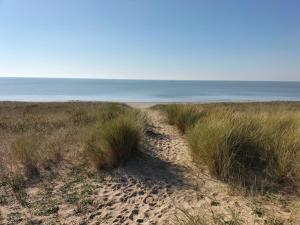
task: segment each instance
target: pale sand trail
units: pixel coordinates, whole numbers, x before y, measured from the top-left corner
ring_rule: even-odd
[[[93,219],[94,222],[100,221],[104,224],[167,224],[179,213],[179,209],[186,209],[208,213],[213,210],[219,213],[228,213],[229,208],[236,208],[243,213],[243,218],[248,221],[252,220],[250,204],[244,199],[240,197],[228,197],[226,187],[219,182],[214,180],[208,175],[204,173],[200,173],[198,168],[194,166],[188,153],[187,145],[183,138],[175,128],[167,124],[162,116],[159,112],[148,109],[142,109],[146,114],[150,123],[146,133],[146,140],[141,154],[135,158],[131,159],[126,166],[118,171],[118,180],[107,184],[99,189],[99,197],[108,199]]]
[[[50,196],[58,202],[58,212],[47,216],[32,216],[29,210],[22,207],[17,203],[2,208],[2,218],[6,217],[8,213],[19,211],[28,218],[21,219],[20,224],[26,224],[26,221],[32,221],[36,224],[46,224],[56,218],[63,224],[169,224],[176,215],[180,215],[180,209],[186,209],[194,213],[202,213],[211,218],[212,213],[229,215],[230,210],[234,210],[243,220],[245,224],[253,224],[253,204],[249,199],[240,195],[231,195],[228,186],[210,176],[205,169],[201,170],[194,165],[188,153],[188,148],[183,136],[172,126],[168,125],[160,112],[146,108],[140,109],[147,115],[149,123],[145,136],[145,142],[140,154],[132,158],[123,166],[116,170],[108,176],[104,176],[102,180],[91,178],[84,178],[84,182],[79,179],[74,181],[73,177],[66,173],[51,182],[52,192],[46,195],[47,200]],[[86,210],[80,211],[76,205],[68,204],[62,200],[74,190],[81,192],[88,185],[92,187],[92,194],[88,197],[93,200],[93,204],[89,205]],[[32,199],[41,198],[41,185],[26,190]],[[289,213],[273,205],[270,208],[283,217],[287,217]],[[62,186],[71,183],[72,185],[62,193]],[[7,219],[3,219],[2,224],[8,224]]]

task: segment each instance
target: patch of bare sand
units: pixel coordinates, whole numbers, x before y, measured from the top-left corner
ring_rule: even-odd
[[[189,155],[186,141],[176,129],[166,123],[163,116],[157,111],[144,108],[143,110],[147,115],[150,123],[146,133],[142,151],[123,166],[113,171],[101,172],[82,172],[82,168],[69,167],[65,165],[60,169],[60,173],[45,181],[30,185],[26,190],[25,205],[21,203],[6,185],[1,185],[0,205],[1,209],[0,224],[130,224],[169,224],[180,209],[188,210],[193,213],[199,213],[210,216],[217,215],[229,220],[233,212],[241,218],[244,224],[254,224],[254,220],[258,219],[255,224],[263,224],[264,219],[268,216],[274,216],[286,219],[297,214],[292,203],[297,200],[270,196],[255,198],[232,193],[231,188],[210,176],[205,169],[201,170],[193,164]],[[263,211],[263,216],[259,217],[257,211]]]

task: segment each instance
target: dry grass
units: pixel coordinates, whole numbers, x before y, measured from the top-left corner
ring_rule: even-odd
[[[82,150],[85,145],[84,141],[88,133],[89,133],[97,127],[101,135],[95,139],[107,140],[102,145],[106,147],[115,148],[114,143],[116,146],[127,145],[125,151],[135,150],[139,141],[140,133],[136,136],[136,127],[139,127],[138,133],[143,125],[132,117],[138,114],[135,110],[123,104],[111,103],[81,103],[77,102],[63,103],[24,103],[2,102],[0,105],[0,152],[1,172],[0,176],[12,176],[19,173],[27,175],[27,177],[35,177],[39,175],[41,171],[53,170],[62,159],[71,162],[82,161]],[[121,160],[122,156],[127,157],[125,154],[116,155],[117,161]]]
[[[187,137],[194,161],[201,165],[207,165],[211,173],[216,176],[225,181],[239,183],[244,186],[262,190],[276,189],[284,187],[290,187],[294,190],[299,187],[300,175],[300,167],[299,163],[300,157],[300,103],[241,103],[239,104],[216,104],[190,105],[192,112],[202,112],[202,116],[198,117],[196,122],[191,125],[187,122]],[[186,105],[169,105],[165,106],[160,106],[165,111],[169,121],[178,126],[176,112],[168,113],[169,109],[181,112]],[[192,113],[189,117],[196,118]],[[189,118],[184,121],[190,121]]]
[[[193,214],[186,210],[180,210],[180,212],[175,217],[173,224],[176,225],[229,225],[240,225],[244,224],[242,219],[241,219],[239,214],[234,210],[233,209],[229,209],[229,215],[225,216],[221,214],[216,213],[211,210],[209,213],[203,214],[204,209],[200,211],[202,212],[195,213]]]
[[[18,161],[22,164],[24,165],[25,173],[27,176],[32,177],[39,175],[39,173],[37,165],[40,160],[40,156],[38,148],[37,140],[36,140],[31,136],[21,136],[17,138],[16,138],[15,142],[12,144],[11,155]]]
[[[233,209],[229,209],[228,211],[228,215],[219,214],[215,212],[211,211],[205,214],[203,213],[204,209],[203,208],[200,212],[192,213],[186,210],[182,210],[177,214],[173,220],[172,224],[175,225],[244,225],[245,223],[240,214],[238,213]],[[287,219],[288,220],[283,220],[275,217],[275,215],[272,215],[274,216],[264,218],[263,223],[265,225],[290,225],[294,224],[291,220]],[[257,221],[258,220],[253,219],[253,221],[250,225],[262,224]]]

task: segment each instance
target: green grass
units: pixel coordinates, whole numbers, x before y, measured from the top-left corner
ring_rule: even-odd
[[[166,113],[169,124],[174,125],[176,125],[181,132],[184,133],[190,128],[195,125],[195,124],[203,115],[203,110],[202,112],[199,108],[192,106],[194,105],[180,104],[182,105],[176,104],[169,104],[171,105],[166,105],[162,108],[165,113]]]
[[[222,180],[230,182],[238,183],[244,186],[264,190],[274,190],[291,187],[292,191],[299,188],[300,174],[300,167],[299,163],[300,157],[300,104],[296,103],[243,103],[239,104],[215,104],[193,105],[174,105],[160,106],[165,113],[170,124],[176,124],[180,130],[182,126],[182,121],[179,115],[188,108],[191,113],[191,118],[195,118],[194,112],[201,112],[201,116],[198,116],[192,124],[188,118],[184,120],[186,135],[190,148],[193,159],[198,165],[206,165],[211,173]]]
[[[143,120],[140,115],[135,112],[129,112],[124,115],[122,115],[114,119],[109,120],[99,127],[93,129],[88,137],[85,142],[85,153],[90,162],[94,164],[97,168],[110,168],[118,166],[122,162],[124,161],[133,154],[137,152],[142,138],[143,130]]]

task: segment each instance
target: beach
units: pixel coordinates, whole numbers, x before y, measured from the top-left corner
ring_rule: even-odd
[[[4,178],[12,174],[4,174],[0,187],[0,223],[5,224],[153,224],[179,224],[180,219],[185,216],[185,212],[205,218],[213,224],[215,220],[231,221],[236,220],[236,224],[265,224],[265,220],[293,221],[293,225],[300,222],[299,211],[299,197],[294,193],[286,194],[270,192],[266,195],[246,192],[218,179],[210,173],[205,166],[199,168],[193,161],[189,151],[189,146],[185,137],[176,127],[167,123],[166,116],[154,107],[155,103],[130,103],[129,105],[140,110],[147,120],[143,139],[138,152],[116,168],[99,170],[95,169],[74,155],[80,154],[82,148],[81,141],[77,136],[77,132],[82,132],[85,128],[76,129],[77,125],[72,124],[72,130],[65,129],[68,123],[60,126],[56,121],[67,116],[76,104],[84,104],[85,109],[90,104],[106,104],[104,103],[43,103],[13,103],[0,103],[2,151],[9,148],[9,144],[14,135],[15,130],[9,135],[4,132],[6,128],[3,123],[4,113],[8,122],[10,116],[21,119],[21,114],[32,113],[36,110],[39,116],[50,114],[47,125],[42,118],[38,123],[43,123],[45,127],[51,127],[54,131],[47,130],[48,137],[52,139],[55,132],[63,137],[63,148],[67,153],[58,161],[50,161],[40,169],[38,176],[26,180],[21,192],[12,188],[19,183],[10,184]],[[5,154],[2,153],[1,161],[5,163]],[[61,114],[63,107],[67,109],[65,114]],[[36,129],[40,132],[44,132],[42,127]],[[75,133],[71,139],[70,131]],[[8,113],[13,111],[14,115]]]
[[[76,1],[0,0],[0,225],[300,225],[300,1],[131,1]]]

